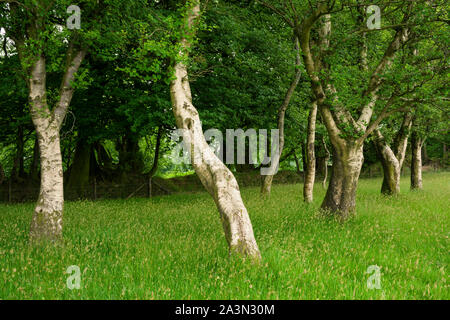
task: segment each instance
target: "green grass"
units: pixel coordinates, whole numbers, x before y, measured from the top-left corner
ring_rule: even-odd
[[[150,199],[117,200],[93,202],[67,202],[65,209],[64,244],[58,247],[30,247],[27,242],[33,204],[13,205],[0,205],[0,299],[446,299],[450,298],[448,283],[450,204],[450,173],[425,174],[424,191],[410,192],[408,178],[402,180],[402,194],[394,199],[379,195],[380,179],[361,180],[358,189],[357,216],[344,224],[319,215],[317,210],[324,195],[321,185],[316,185],[314,205],[308,206],[302,202],[301,185],[274,185],[271,199],[260,200],[257,188],[243,189],[243,197],[251,216],[256,236],[264,261],[259,265],[229,257],[221,225],[213,202],[206,193],[176,195]],[[71,265],[79,265],[82,271],[81,290],[67,290],[65,270]],[[368,290],[366,283],[369,275],[364,273],[371,264],[381,266],[381,290]]]

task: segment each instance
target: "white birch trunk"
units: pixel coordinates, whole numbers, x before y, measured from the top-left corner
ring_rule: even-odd
[[[54,241],[62,238],[64,197],[63,180],[63,171],[59,131],[73,95],[73,90],[71,83],[85,55],[84,51],[73,52],[71,46],[68,53],[67,64],[60,91],[60,99],[53,111],[47,106],[46,89],[46,62],[43,54],[37,57],[30,70],[29,91],[29,98],[31,110],[31,115],[36,131],[38,139],[41,164],[41,180],[39,198],[32,219],[30,234],[31,242],[42,241]]]
[[[313,102],[310,112],[308,120],[308,125],[307,138],[306,149],[307,149],[305,153],[307,157],[306,162],[305,174],[303,196],[304,194],[304,201],[307,203],[313,203],[313,194],[315,178],[316,171],[315,164],[316,166],[315,151],[315,133],[316,129],[317,107],[317,102]]]
[[[181,62],[177,62],[174,67],[175,71],[175,78],[171,83],[170,87],[173,110],[178,129],[183,129],[183,139],[191,152],[191,162],[199,179],[213,198],[219,211],[225,234],[231,252],[260,260],[260,253],[255,239],[251,222],[246,208],[242,200],[238,184],[232,173],[217,157],[207,143],[204,136],[198,112],[193,105],[187,70],[186,66]],[[188,15],[188,24],[191,29],[194,22],[199,15],[200,7],[199,2]],[[190,45],[184,37],[181,41],[183,50],[180,54],[180,59],[185,54],[184,52]]]
[[[423,139],[420,138],[417,132],[413,132],[411,139],[411,150],[412,154],[411,165],[411,190],[419,190],[423,188],[422,175],[422,153]]]

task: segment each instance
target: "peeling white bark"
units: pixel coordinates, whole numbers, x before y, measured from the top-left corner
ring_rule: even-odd
[[[316,129],[317,107],[317,103],[313,102],[308,119],[307,141],[306,146],[306,151],[305,153],[307,157],[306,162],[305,174],[304,185],[303,193],[305,202],[309,203],[313,202],[313,194],[315,178],[316,169],[315,167],[316,163],[315,154],[315,133]]]
[[[235,253],[260,260],[260,253],[255,239],[251,222],[246,208],[243,203],[237,181],[231,172],[217,157],[207,143],[204,136],[198,112],[192,103],[192,98],[186,66],[181,62],[177,62],[174,67],[175,71],[175,78],[171,83],[170,87],[173,110],[178,129],[183,129],[183,140],[191,152],[191,162],[198,176],[202,183],[213,198],[219,211],[225,234],[231,253]],[[199,2],[188,15],[188,25],[190,30],[200,11]],[[181,41],[182,47],[180,58],[184,55],[190,45],[184,37]]]
[[[411,190],[419,190],[423,188],[422,173],[422,148],[424,140],[420,138],[419,134],[413,131],[411,139],[411,150],[412,154],[411,165]]]
[[[30,237],[32,241],[53,241],[62,238],[64,197],[63,182],[63,171],[59,131],[74,92],[71,83],[85,55],[84,51],[73,52],[71,47],[69,51],[67,66],[60,92],[60,100],[52,111],[47,104],[46,93],[46,63],[45,58],[42,54],[36,58],[30,70],[29,91],[29,98],[31,110],[31,116],[36,130],[39,146],[41,166],[41,181],[39,198],[32,219]]]
[[[32,220],[31,229],[31,236],[32,240],[56,240],[62,236],[62,226],[64,197],[63,190],[63,172],[59,133],[59,127],[52,123],[50,123],[44,119],[35,119],[40,149],[41,173],[41,179],[40,192],[39,196]]]

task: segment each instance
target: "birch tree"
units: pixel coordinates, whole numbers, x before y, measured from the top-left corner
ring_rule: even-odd
[[[406,112],[403,118],[400,128],[394,138],[393,147],[390,146],[380,129],[377,128],[374,133],[375,137],[375,144],[383,169],[383,180],[381,189],[381,193],[388,195],[395,195],[400,193],[400,176],[406,154],[407,145],[413,118],[412,112]]]
[[[70,36],[66,48],[66,61],[58,95],[55,99],[48,96],[47,85],[47,67],[49,55],[46,51],[51,40],[47,34],[55,31],[55,25],[50,22],[49,5],[46,1],[24,1],[23,3],[11,2],[5,7],[4,13],[9,16],[10,23],[7,27],[7,34],[14,42],[16,51],[20,58],[24,74],[27,79],[28,95],[31,116],[36,132],[39,144],[41,167],[41,181],[39,197],[32,219],[30,234],[31,240],[56,240],[62,237],[63,209],[64,198],[63,189],[63,172],[59,132],[70,104],[74,90],[73,84],[76,75],[86,54],[86,49],[81,47],[77,39],[76,33]]]
[[[392,68],[399,51],[409,42],[429,36],[430,25],[439,21],[438,10],[426,2],[399,1],[401,2],[381,1],[376,4],[390,14],[385,14],[383,27],[370,28],[361,22],[367,19],[354,19],[354,9],[363,8],[362,12],[366,12],[366,4],[359,1],[346,2],[318,0],[310,1],[306,4],[299,1],[260,2],[277,14],[289,27],[293,28],[300,40],[303,60],[320,113],[327,130],[333,150],[333,164],[331,177],[322,208],[337,214],[344,220],[355,212],[357,184],[363,163],[363,143],[385,118],[398,111],[407,109],[407,103],[401,103],[400,96],[410,94],[412,90],[404,90],[393,82]],[[332,28],[333,21],[340,23],[352,21],[353,30]],[[313,40],[312,34],[316,30],[322,30],[319,34],[321,46],[326,45],[325,54]],[[351,54],[346,56],[338,53],[344,48],[352,48],[358,55]],[[376,50],[368,51],[369,46],[376,41]],[[352,73],[354,64],[359,66],[358,73]],[[351,85],[358,85],[357,90]],[[383,35],[382,39],[375,35]]]
[[[19,57],[28,89],[28,98],[30,114],[36,131],[39,147],[41,173],[39,197],[33,214],[30,232],[31,241],[54,241],[62,238],[64,197],[63,182],[63,170],[60,143],[60,131],[75,91],[75,84],[80,78],[80,68],[89,48],[101,39],[105,43],[114,43],[104,29],[103,17],[108,16],[107,28],[114,28],[113,24],[114,18],[125,19],[121,12],[126,12],[118,1],[109,3],[107,7],[104,2],[85,1],[80,4],[84,11],[77,7],[71,6],[69,1],[26,0],[22,1],[2,1],[1,12],[2,23],[6,31],[6,36],[14,42],[15,53]],[[53,87],[48,80],[48,73],[60,75],[59,87]],[[107,52],[112,47],[104,46],[103,53]],[[81,11],[85,20],[81,23]]]
[[[189,82],[186,61],[188,53],[191,48],[196,24],[200,16],[200,1],[195,0],[187,4],[187,12],[184,23],[186,29],[179,43],[179,52],[173,64],[174,72],[174,78],[170,84],[170,88],[173,111],[176,121],[177,127],[182,130],[183,140],[190,151],[191,162],[201,182],[214,200],[219,211],[226,239],[231,252],[244,256],[260,259],[260,253],[254,235],[249,215],[242,199],[237,181],[231,172],[217,157],[206,141],[203,132],[199,114],[192,102],[192,95]]]

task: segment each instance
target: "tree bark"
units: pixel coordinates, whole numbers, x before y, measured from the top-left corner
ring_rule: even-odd
[[[56,240],[62,237],[62,232],[63,206],[64,201],[63,188],[63,177],[62,160],[60,148],[59,127],[45,119],[34,119],[39,138],[41,169],[41,184],[39,197],[37,203],[32,220],[30,236],[33,241],[40,240]]]
[[[154,176],[158,168],[159,157],[160,151],[161,142],[162,134],[162,130],[164,130],[160,127],[159,126],[157,133],[157,134],[154,157],[152,167],[150,170],[149,174],[150,178]]]
[[[297,36],[295,39],[296,62],[295,63],[295,74],[293,79],[287,91],[283,102],[279,108],[278,113],[278,122],[277,126],[279,131],[279,149],[278,154],[273,157],[273,162],[271,165],[275,167],[279,167],[280,159],[284,146],[284,131],[285,115],[291,99],[294,92],[297,87],[300,80],[301,74],[301,60],[299,52],[299,44]],[[263,181],[261,188],[261,194],[264,196],[268,196],[270,195],[273,178],[273,174],[264,176]]]
[[[148,177],[148,188],[147,193],[149,198],[152,197],[152,179],[155,174],[156,174],[158,167],[159,156],[160,150],[161,141],[162,133],[162,128],[161,125],[158,129],[157,134],[155,149],[154,157],[152,167],[149,172]]]
[[[324,165],[323,170],[323,177],[322,186],[325,190],[326,186],[326,184],[328,177],[328,161],[330,160],[330,156],[331,156],[324,138],[323,137],[322,141],[324,149],[326,153],[326,154],[323,165]]]
[[[42,241],[54,241],[62,238],[62,228],[64,196],[63,191],[63,171],[59,131],[73,95],[74,90],[71,84],[80,65],[85,55],[85,51],[73,51],[72,45],[70,45],[65,73],[62,82],[60,92],[60,99],[52,112],[48,107],[46,94],[46,63],[44,55],[37,56],[30,69],[29,92],[29,98],[31,109],[31,115],[36,131],[39,144],[41,167],[41,180],[39,198],[32,219],[30,234],[31,242]]]
[[[231,253],[236,253],[243,256],[248,256],[260,260],[260,253],[254,235],[252,225],[246,208],[243,203],[237,181],[231,172],[217,157],[206,142],[203,132],[198,112],[192,103],[192,98],[186,65],[182,62],[191,44],[185,36],[181,40],[181,49],[178,62],[174,62],[174,79],[170,85],[171,99],[177,127],[182,130],[183,141],[187,144],[190,151],[191,162],[200,180],[214,200],[219,211],[225,234]],[[187,15],[187,24],[189,33],[193,33],[193,26],[200,13],[200,5],[199,0]]]
[[[298,158],[295,152],[294,154],[294,159],[296,166],[296,171],[298,174],[302,174],[301,170],[300,169],[300,163]]]
[[[313,193],[315,178],[315,162],[316,164],[315,155],[315,132],[316,128],[317,108],[317,102],[314,101],[312,105],[308,119],[307,139],[306,146],[306,161],[305,176],[303,194],[305,203],[311,203],[313,200]]]
[[[383,181],[381,191],[382,194],[391,195],[395,195],[400,193],[400,182],[401,172],[406,153],[408,139],[412,123],[412,114],[408,112],[404,116],[402,124],[394,139],[394,145],[392,150],[381,133],[378,129],[374,131],[375,139],[375,144],[378,156],[382,164],[383,172]]]
[[[325,198],[322,204],[321,208],[328,211],[338,214],[344,221],[346,219],[355,212],[356,202],[356,193],[358,181],[364,158],[363,157],[363,145],[348,143],[337,146],[333,145],[333,160],[332,171],[330,181]]]
[[[383,180],[381,190],[381,194],[391,195],[395,195],[400,193],[400,178],[401,168],[398,160],[394,153],[391,149],[387,144],[384,138],[379,130],[376,130],[375,133],[376,141],[375,146],[376,144],[377,153],[382,165],[383,171]]]
[[[422,153],[423,139],[421,139],[418,133],[414,131],[411,136],[411,150],[412,154],[411,165],[411,190],[418,190],[423,188],[422,175]]]
[[[322,207],[339,215],[343,218],[347,218],[355,209],[357,183],[363,161],[363,145],[365,140],[377,127],[382,120],[389,115],[388,108],[391,104],[387,103],[376,119],[371,122],[375,105],[379,98],[378,93],[383,83],[382,73],[392,65],[396,53],[408,39],[408,32],[406,28],[398,29],[395,35],[375,69],[371,75],[364,96],[369,97],[368,102],[360,106],[359,119],[353,118],[351,112],[340,103],[335,87],[329,79],[319,77],[320,72],[330,68],[323,58],[329,45],[329,36],[331,32],[331,21],[326,3],[321,3],[311,15],[303,20],[302,25],[294,25],[295,31],[299,35],[303,59],[320,112],[333,146],[333,171],[329,186]],[[311,29],[318,19],[322,19],[319,32],[320,42],[319,55],[313,53],[311,49]],[[359,134],[359,138],[345,137],[342,129],[350,127]],[[405,13],[403,21],[407,21],[409,15]]]

